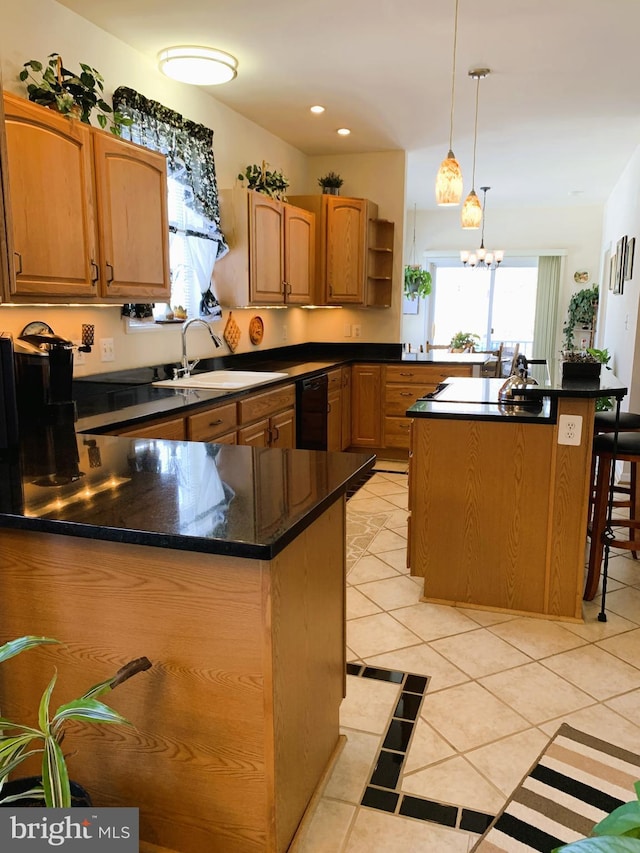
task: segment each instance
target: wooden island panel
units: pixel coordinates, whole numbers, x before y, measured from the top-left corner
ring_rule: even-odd
[[[137,806],[140,810],[140,837],[145,843],[186,853],[217,850],[251,853],[286,850],[339,741],[339,708],[343,693],[345,658],[344,633],[344,497],[334,503],[270,562],[3,528],[0,543],[0,592],[3,602],[2,641],[30,633],[62,639],[66,646],[37,648],[2,664],[0,679],[3,715],[21,718],[36,711],[38,699],[56,666],[59,678],[53,701],[69,701],[134,657],[146,655],[154,666],[109,695],[107,700],[133,723],[133,727],[86,726],[66,738],[71,776],[89,789],[95,806]]]
[[[583,416],[583,436],[580,446],[558,445],[558,424],[531,424],[507,421],[416,418],[413,423],[409,489],[410,523],[408,558],[412,574],[425,577],[424,596],[429,601],[567,619],[580,619],[593,429],[594,399],[561,398],[558,413]]]

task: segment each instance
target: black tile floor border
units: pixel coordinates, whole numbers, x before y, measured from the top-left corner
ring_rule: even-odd
[[[347,675],[372,679],[400,685],[401,692],[388,727],[382,739],[382,745],[369,781],[361,800],[362,806],[466,831],[479,834],[486,830],[495,816],[470,809],[402,793],[397,787],[413,732],[429,682],[426,676],[349,662],[346,667]]]

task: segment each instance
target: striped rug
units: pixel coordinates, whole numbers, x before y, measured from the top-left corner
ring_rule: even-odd
[[[547,853],[556,847],[588,836],[593,826],[619,805],[635,799],[634,784],[640,777],[640,756],[562,724],[527,775],[507,802],[504,808],[472,849],[471,853]]]

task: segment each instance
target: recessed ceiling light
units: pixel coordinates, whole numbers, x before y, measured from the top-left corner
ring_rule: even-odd
[[[338,134],[342,136],[347,136],[351,133],[350,129],[346,128],[339,128],[337,131]]]
[[[325,110],[324,106],[319,105],[315,105],[309,108],[312,113],[319,114],[323,113]]]
[[[158,55],[159,65],[164,74],[177,81],[197,85],[215,85],[228,82],[236,77],[238,64],[237,60],[231,55],[221,50],[200,46],[175,46],[160,51]]]

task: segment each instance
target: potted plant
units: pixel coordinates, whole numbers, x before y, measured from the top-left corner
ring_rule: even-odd
[[[607,349],[601,350],[593,348],[589,348],[585,350],[566,349],[562,354],[562,374],[563,378],[575,378],[588,379],[597,378],[600,376],[602,364],[607,365],[610,357]]]
[[[573,294],[569,302],[566,322],[563,327],[564,343],[565,350],[570,351],[574,349],[574,331],[578,328],[593,329],[598,308],[599,292],[598,285],[594,283],[593,287],[583,289]]]
[[[480,341],[480,336],[474,333],[458,332],[452,338],[450,344],[450,350],[453,352],[473,352],[477,343]]]
[[[248,188],[264,194],[277,200],[286,201],[285,193],[289,183],[285,176],[280,172],[267,169],[268,164],[263,160],[261,165],[255,164],[248,165],[243,173],[238,173],[238,180],[242,181],[246,180]]]
[[[322,188],[323,194],[339,195],[339,190],[343,183],[343,179],[336,173],[330,170],[326,175],[318,178],[318,183]]]
[[[430,294],[432,287],[432,276],[427,270],[423,270],[419,265],[407,265],[404,270],[404,296],[412,300],[419,298],[424,298]]]
[[[27,84],[28,98],[32,101],[89,124],[93,109],[97,110],[96,118],[99,126],[104,129],[110,121],[113,135],[121,135],[121,127],[132,125],[132,119],[124,116],[118,112],[114,112],[112,108],[103,98],[104,78],[96,69],[84,63],[80,63],[81,73],[72,72],[63,66],[61,57],[56,53],[51,53],[46,64],[36,60],[26,61],[18,79]]]
[[[72,784],[69,779],[65,756],[61,747],[67,721],[97,722],[127,724],[127,719],[97,699],[137,673],[150,668],[152,664],[145,656],[128,663],[110,678],[93,686],[79,698],[60,705],[52,715],[50,711],[50,700],[57,678],[56,672],[43,692],[37,711],[37,723],[22,724],[0,717],[0,805],[25,800],[44,801],[45,807],[68,807],[72,805]],[[24,636],[0,645],[0,663],[33,647],[49,644],[59,644],[58,640],[37,636]],[[28,779],[18,779],[7,783],[8,778],[27,758],[42,753],[42,776]]]

